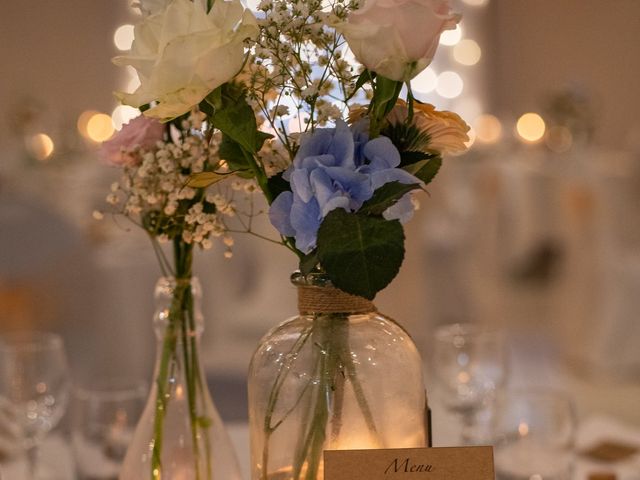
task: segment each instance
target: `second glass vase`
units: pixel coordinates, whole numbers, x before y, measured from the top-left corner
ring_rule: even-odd
[[[406,331],[391,319],[377,312],[373,304],[365,299],[347,294],[331,286],[326,277],[320,274],[294,274],[292,281],[299,291],[299,314],[271,330],[262,340],[252,359],[249,376],[249,395],[252,472],[252,480],[323,480],[323,450],[341,449],[400,448],[425,447],[427,442],[426,403],[421,360],[414,343]]]
[[[203,319],[200,309],[201,290],[198,280],[191,277],[180,279],[164,277],[157,282],[155,293],[156,307],[154,323],[158,344],[154,381],[147,403],[128,449],[120,475],[120,480],[240,480],[241,476],[236,456],[218,413],[211,399],[199,359],[199,339],[203,330]]]

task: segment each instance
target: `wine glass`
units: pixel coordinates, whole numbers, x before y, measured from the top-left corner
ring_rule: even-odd
[[[44,438],[58,423],[65,411],[69,398],[70,386],[67,361],[61,337],[52,333],[27,332],[7,335],[0,338],[0,400],[8,406],[11,424],[18,427],[23,446],[27,453],[29,473],[32,479],[36,478],[38,448]]]
[[[78,480],[117,480],[121,465],[140,416],[146,403],[148,387],[145,381],[121,378],[100,380],[74,389],[72,424],[72,444],[75,457]]]
[[[496,478],[500,480],[528,480],[532,479],[569,480],[572,474],[573,455],[572,451],[576,426],[575,412],[572,400],[562,392],[549,389],[521,389],[501,393],[492,406],[494,413],[492,418],[494,453],[496,468]]]
[[[507,371],[504,335],[500,332],[486,330],[473,324],[453,324],[440,327],[436,330],[433,351],[433,369],[442,399],[447,409],[460,417],[462,423],[461,440],[463,444],[472,444],[476,434],[474,430],[478,413],[490,402],[497,390],[504,385]]]

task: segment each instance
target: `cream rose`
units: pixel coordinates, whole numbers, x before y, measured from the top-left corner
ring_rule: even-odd
[[[346,22],[335,25],[339,32],[343,34],[356,58],[371,71],[396,81],[409,81],[429,65],[435,53],[441,33],[445,30],[454,29],[461,17],[450,10],[449,0],[364,0],[362,7],[350,13]]]
[[[243,7],[239,0],[224,1],[218,0],[207,14],[205,2],[185,0],[172,0],[163,11],[148,16],[135,27],[135,37],[130,54],[114,58],[114,63],[121,66],[129,65],[136,68],[141,84],[134,93],[117,92],[116,95],[122,103],[137,107],[156,101],[156,105],[146,111],[145,115],[163,120],[169,120],[187,112],[213,90],[233,78],[242,68],[245,53],[244,42],[247,38],[254,38],[259,33],[255,16]]]

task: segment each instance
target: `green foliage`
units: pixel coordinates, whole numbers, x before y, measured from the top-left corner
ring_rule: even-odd
[[[404,184],[396,181],[385,184],[376,190],[371,198],[363,204],[358,213],[366,215],[381,215],[388,208],[392,206],[401,198],[410,191],[421,188],[419,184]]]
[[[306,275],[310,273],[315,270],[319,263],[318,251],[315,248],[313,251],[301,258],[299,264],[299,268],[302,274]]]
[[[404,169],[418,178],[423,181],[425,185],[429,184],[434,178],[440,170],[442,163],[442,158],[438,155],[430,156],[432,157],[404,167]]]
[[[430,139],[429,134],[420,130],[414,125],[399,122],[395,124],[390,124],[385,127],[382,132],[383,135],[389,137],[398,150],[402,153],[410,151],[415,152],[424,152],[428,150]],[[404,162],[401,167],[405,166]]]
[[[269,178],[267,182],[270,191],[273,195],[275,199],[280,193],[287,191],[291,191],[291,187],[289,182],[283,178],[283,172],[281,172]]]
[[[229,139],[235,142],[246,152],[255,153],[260,150],[265,140],[273,136],[258,130],[255,116],[253,110],[247,102],[244,90],[239,84],[226,83],[211,92],[205,99],[212,108],[207,112],[214,126],[224,133]]]
[[[379,216],[369,216],[357,213],[349,213],[342,209],[336,209],[329,213],[323,221],[318,232],[318,256],[325,271],[335,286],[346,292],[372,300],[377,293],[388,285],[398,273],[404,257],[404,231],[398,220],[388,221]]]

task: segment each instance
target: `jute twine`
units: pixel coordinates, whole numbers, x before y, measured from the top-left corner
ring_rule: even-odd
[[[369,300],[363,297],[352,295],[334,287],[328,286],[322,286],[298,285],[298,307],[300,314],[304,315],[308,314],[329,313],[349,313],[360,314],[377,311],[375,305]]]

